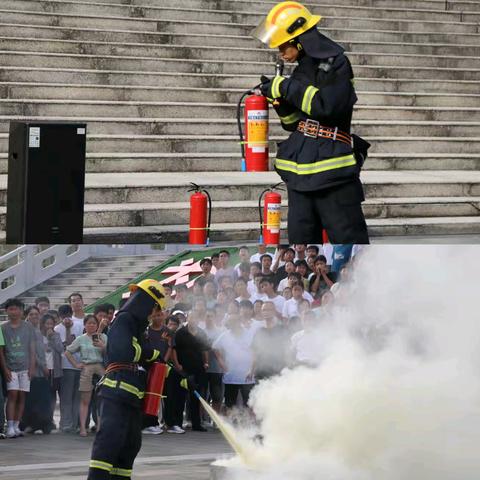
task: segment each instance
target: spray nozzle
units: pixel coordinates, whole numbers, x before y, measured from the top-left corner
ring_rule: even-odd
[[[192,187],[187,191],[189,192],[196,191],[194,192],[199,192],[203,189],[196,184],[192,182],[191,181],[189,185]]]
[[[284,63],[283,59],[279,58],[276,63],[275,68],[275,75],[277,76],[281,76],[283,75],[284,67]]]

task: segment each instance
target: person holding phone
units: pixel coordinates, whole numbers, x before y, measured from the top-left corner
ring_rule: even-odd
[[[87,437],[87,431],[85,426],[92,389],[93,389],[92,378],[94,374],[98,375],[102,378],[105,373],[104,362],[103,358],[107,343],[107,335],[96,333],[98,329],[98,319],[93,315],[87,315],[84,320],[85,333],[74,340],[66,349],[65,356],[75,367],[81,370],[79,387],[80,395],[80,436]],[[80,362],[72,355],[77,352],[80,352]]]

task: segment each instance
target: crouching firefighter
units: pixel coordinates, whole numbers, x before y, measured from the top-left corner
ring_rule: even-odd
[[[149,317],[156,309],[165,309],[166,299],[163,287],[158,281],[148,279],[130,286],[131,296],[118,313],[111,325],[108,334],[107,358],[108,362],[105,376],[99,382],[99,395],[101,399],[101,423],[93,444],[88,479],[93,480],[114,479],[123,480],[131,478],[133,463],[141,447],[142,407],[147,377],[145,368],[159,357],[160,351],[151,348],[144,339]]]
[[[331,243],[370,243],[361,204],[364,200],[363,190],[359,177],[361,167],[366,156],[369,144],[359,137],[350,135],[353,107],[357,100],[353,84],[353,73],[350,63],[341,46],[319,33],[316,26],[322,17],[311,14],[301,3],[286,1],[273,7],[264,21],[252,32],[253,36],[272,48],[279,48],[281,59],[291,63],[297,61],[298,65],[289,79],[279,75],[272,79],[262,76],[261,91],[273,104],[285,130],[293,132],[288,139],[279,144],[275,164],[275,169],[287,186],[289,199],[288,212],[288,231],[290,243],[322,243],[322,229],[326,230]]]

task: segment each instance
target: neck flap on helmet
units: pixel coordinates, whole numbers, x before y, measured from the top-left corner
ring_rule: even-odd
[[[309,30],[299,35],[296,39],[302,46],[304,51],[308,56],[319,59],[326,59],[331,57],[335,57],[344,52],[344,48],[318,31],[316,27],[314,27]]]

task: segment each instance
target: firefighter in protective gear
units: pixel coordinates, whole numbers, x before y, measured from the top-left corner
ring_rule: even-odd
[[[101,406],[100,427],[96,435],[92,450],[88,480],[118,479],[123,480],[131,478],[133,463],[141,447],[142,407],[147,377],[145,368],[159,357],[160,351],[151,348],[144,339],[149,315],[157,309],[164,309],[166,305],[166,296],[162,285],[156,280],[148,279],[130,286],[131,296],[116,316],[108,332],[107,358],[108,362],[105,376],[99,382],[99,397],[101,397]]]
[[[311,14],[302,4],[295,2],[282,2],[273,7],[264,21],[252,32],[253,36],[272,48],[279,48],[281,57],[287,62],[299,62],[290,77],[276,76],[272,79],[262,76],[261,92],[272,102],[284,129],[292,132],[288,139],[278,145],[275,169],[287,186],[289,199],[288,230],[290,243],[322,243],[322,229],[326,230],[330,241],[335,244],[354,243],[369,243],[366,224],[361,207],[364,197],[359,175],[369,144],[359,137],[350,134],[353,107],[357,100],[353,84],[353,71],[342,47],[320,33],[316,26],[322,17]]]

